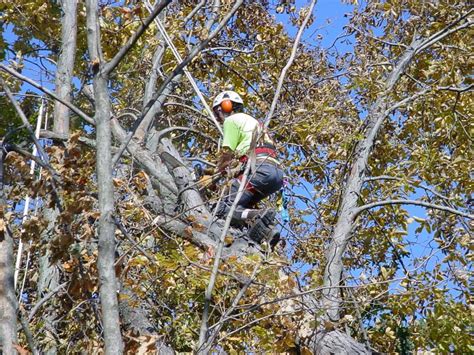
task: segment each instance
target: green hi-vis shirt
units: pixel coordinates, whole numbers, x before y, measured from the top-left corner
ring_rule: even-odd
[[[236,113],[226,118],[223,125],[223,134],[224,134],[222,146],[230,148],[236,155],[238,157],[245,155],[250,147],[254,130],[259,127],[258,121],[251,116],[243,113]]]

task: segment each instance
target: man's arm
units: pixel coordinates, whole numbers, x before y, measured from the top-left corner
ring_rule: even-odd
[[[234,152],[233,152],[227,147],[223,147],[223,149],[218,162],[217,167],[217,171],[221,172],[221,173],[225,171],[226,169],[231,163],[234,158]]]

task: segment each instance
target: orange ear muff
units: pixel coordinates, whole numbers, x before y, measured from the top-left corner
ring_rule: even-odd
[[[233,105],[231,100],[225,100],[221,102],[221,107],[223,112],[227,113],[231,113],[233,109]]]

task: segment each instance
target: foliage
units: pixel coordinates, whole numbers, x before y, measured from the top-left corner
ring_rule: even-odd
[[[340,322],[325,324],[321,312],[296,293],[307,291],[319,298],[326,264],[325,253],[340,211],[340,203],[358,142],[363,140],[367,114],[382,94],[390,106],[428,89],[423,95],[391,110],[377,139],[366,168],[368,177],[358,197],[361,205],[376,201],[412,199],[465,212],[472,197],[472,127],[473,106],[469,28],[454,33],[418,54],[391,92],[382,92],[389,73],[416,36],[430,37],[470,9],[463,1],[420,2],[414,1],[355,1],[344,36],[352,48],[346,54],[334,46],[324,48],[310,39],[303,43],[286,79],[276,115],[269,126],[280,148],[292,186],[291,220],[284,235],[288,245],[267,253],[223,260],[213,298],[210,326],[219,324],[256,265],[261,264],[253,281],[218,334],[215,349],[231,353],[311,351],[297,340],[316,327],[347,329],[358,341],[368,341],[372,348],[393,354],[422,350],[462,353],[471,353],[472,309],[469,305],[470,226],[467,219],[432,208],[421,216],[404,205],[392,204],[364,211],[354,225],[350,244],[344,258],[344,287]],[[16,240],[30,241],[31,264],[26,289],[30,297],[28,308],[43,297],[36,290],[40,273],[38,259],[47,253],[60,270],[60,282],[67,282],[67,288],[49,301],[56,313],[55,340],[47,338],[41,309],[29,324],[41,348],[56,344],[59,352],[95,351],[102,346],[97,267],[98,204],[94,149],[84,144],[84,138],[94,138],[94,129],[87,125],[85,130],[75,132],[65,144],[50,145],[46,150],[60,182],[55,184],[50,170],[38,168],[30,177],[27,158],[11,152],[6,162],[9,208],[6,218]],[[118,244],[116,270],[123,286],[133,293],[120,292],[120,301],[144,310],[160,338],[178,352],[189,352],[195,349],[213,257],[208,252],[155,222],[159,209],[152,207],[154,180],[130,154],[122,159],[114,179]],[[208,100],[224,88],[232,88],[242,95],[250,114],[262,119],[269,109],[278,77],[291,51],[292,39],[273,14],[288,12],[296,25],[305,11],[296,12],[291,1],[272,2],[247,0],[228,25],[188,67]],[[3,18],[17,37],[7,44],[6,59],[39,60],[40,53],[55,61],[59,52],[60,8],[56,2],[26,1],[0,3]],[[172,126],[192,127],[199,133],[175,131],[168,134],[183,157],[215,159],[218,132],[205,115],[188,81],[181,79],[152,124],[156,132]],[[141,112],[147,83],[157,51],[164,44],[153,23],[112,74],[109,83],[114,116],[127,129],[133,125],[132,116],[119,114]],[[102,2],[100,8],[104,58],[109,61],[148,15],[142,1]],[[190,19],[186,18],[197,4],[191,0],[168,6],[164,23],[183,58],[193,45],[209,34],[208,22],[213,14],[212,6],[206,6]],[[78,92],[92,81],[85,35],[85,5],[80,1],[78,48],[74,103],[86,112],[94,112],[94,105]],[[0,96],[1,114],[0,136],[5,136],[5,124],[19,127],[19,120],[4,96]],[[176,68],[176,61],[168,48],[161,53],[158,84]],[[128,351],[136,351],[155,337],[143,338],[133,329],[123,329]],[[38,213],[20,224],[22,201],[26,195],[38,199]],[[27,97],[21,103],[33,124],[38,103]],[[177,209],[173,219],[184,220],[193,231],[206,229]],[[222,0],[216,17],[220,20],[233,4]],[[60,213],[52,223],[42,211],[57,207]],[[26,134],[14,139],[26,141]]]

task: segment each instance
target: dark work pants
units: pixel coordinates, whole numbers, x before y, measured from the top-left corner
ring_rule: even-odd
[[[255,211],[250,211],[258,202],[281,189],[283,182],[283,171],[276,165],[269,163],[261,163],[257,162],[255,172],[250,172],[249,176],[249,180],[245,189],[237,205],[233,215],[232,225],[240,225],[247,219],[255,216]],[[218,207],[217,217],[225,217],[228,213],[236,197],[240,184],[241,176],[233,180],[231,185]]]

